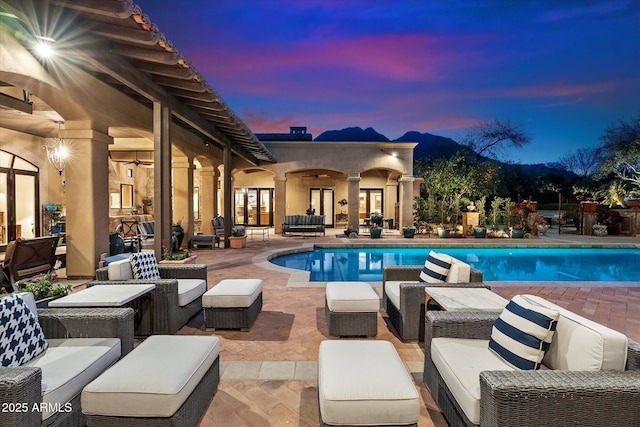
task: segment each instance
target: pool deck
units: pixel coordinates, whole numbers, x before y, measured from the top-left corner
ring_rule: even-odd
[[[627,237],[595,237],[570,234],[556,235],[551,229],[547,235],[538,239],[513,240],[479,239],[449,239],[427,238],[404,239],[398,234],[385,233],[380,241],[364,236],[352,242],[343,237],[341,230],[329,231],[326,237],[275,237],[272,230],[269,240],[249,239],[245,249],[206,249],[193,251],[198,257],[196,262],[208,264],[209,288],[225,278],[258,278],[263,279],[264,307],[250,332],[230,331],[205,332],[202,313],[180,330],[178,334],[209,335],[214,334],[221,339],[221,358],[222,376],[219,388],[199,426],[318,426],[318,395],[316,377],[318,348],[321,341],[329,338],[324,313],[324,286],[303,280],[305,273],[268,264],[267,258],[278,251],[294,250],[319,244],[377,244],[459,246],[469,245],[508,246],[543,246],[572,245],[636,247],[640,245],[640,239]],[[622,332],[632,339],[640,341],[640,282],[601,285],[586,283],[567,282],[515,284],[501,281],[492,290],[508,299],[519,293],[537,294],[572,311]],[[418,343],[404,343],[399,340],[384,311],[380,310],[377,339],[392,342],[414,379],[421,398],[421,411],[419,426],[447,426],[445,421],[422,382],[423,349]]]

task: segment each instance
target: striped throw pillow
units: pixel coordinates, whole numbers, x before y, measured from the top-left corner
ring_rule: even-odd
[[[545,353],[552,341],[559,315],[558,311],[530,303],[521,296],[516,294],[507,305],[494,324],[488,348],[512,367],[523,370],[535,370],[539,369]]]
[[[420,282],[433,283],[441,283],[446,281],[452,263],[452,259],[450,256],[430,251],[427,259],[418,279]]]

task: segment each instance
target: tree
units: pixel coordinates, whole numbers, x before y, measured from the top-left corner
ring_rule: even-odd
[[[468,129],[466,133],[461,139],[461,143],[476,152],[478,160],[484,155],[495,158],[505,150],[509,146],[520,148],[531,142],[531,137],[526,133],[521,125],[513,123],[509,120],[502,121],[497,119],[492,120],[485,120]]]
[[[621,120],[610,125],[600,137],[603,158],[598,173],[601,176],[606,176],[611,173],[621,181],[629,184],[636,190],[640,190],[640,113],[635,118],[628,121]]]
[[[571,153],[560,158],[559,163],[564,169],[572,172],[584,178],[588,176],[592,176],[597,170],[602,159],[601,151],[602,151],[600,147],[596,148],[584,148],[578,149],[575,153]]]

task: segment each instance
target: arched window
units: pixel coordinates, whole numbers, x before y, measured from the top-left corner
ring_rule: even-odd
[[[22,158],[6,151],[0,150],[0,245],[5,245],[10,241],[20,237],[27,238],[32,238],[40,235],[39,228],[40,219],[39,214],[39,193],[38,189],[39,181],[39,168]]]

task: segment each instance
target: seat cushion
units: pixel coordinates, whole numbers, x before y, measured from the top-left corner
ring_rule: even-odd
[[[121,344],[118,338],[71,338],[69,339],[47,339],[48,347],[45,353],[24,365],[31,367],[39,367],[42,371],[42,385],[43,401],[49,409],[61,408],[82,390],[84,386],[97,377],[121,357]],[[43,411],[43,420],[55,414],[55,412]]]
[[[544,307],[538,304],[531,304],[519,294],[511,299],[495,322],[489,342],[489,349],[513,367],[526,370],[539,369],[546,351],[552,341],[556,327],[559,314],[558,310]]]
[[[131,268],[133,272],[133,277],[136,279],[148,280],[161,279],[156,258],[154,252],[137,252],[129,254],[129,259],[131,264]]]
[[[198,298],[199,298],[205,293],[207,289],[207,285],[205,280],[199,279],[178,279],[178,305],[182,307],[187,305]]]
[[[149,337],[124,358],[84,388],[81,398],[82,411],[86,414],[95,415],[134,417],[171,417],[183,404],[218,357],[220,349],[219,338],[210,336],[181,336],[155,335]]]
[[[545,355],[543,362],[546,366],[552,369],[585,371],[602,370],[624,370],[627,358],[628,344],[627,338],[624,334],[592,321],[554,304],[538,296],[522,295],[526,300],[533,304],[537,304],[560,312],[554,338]]]
[[[349,341],[327,340],[321,342],[318,355],[318,385],[320,412],[324,422],[333,425],[396,425],[417,423],[420,412],[419,397],[416,388],[403,363],[392,344],[387,341],[365,341],[359,340]]]
[[[516,370],[488,349],[488,341],[476,339],[434,338],[431,342],[431,357],[434,364],[447,386],[469,420],[475,424],[480,424],[480,382],[479,378],[480,372],[488,370],[504,370],[511,371]]]
[[[363,282],[328,282],[326,286],[326,299],[329,310],[336,312],[377,312],[380,307],[379,297],[369,283]]]
[[[418,278],[418,281],[429,283],[440,283],[446,281],[452,262],[452,257],[432,251],[430,251],[424,266]]]
[[[203,295],[203,307],[250,307],[252,303],[256,300],[262,291],[262,279],[224,279],[217,284]]]
[[[47,346],[44,334],[35,316],[21,294],[17,293],[13,293],[0,300],[0,365],[6,367],[17,367],[25,364],[46,350]]]
[[[386,293],[388,301],[392,303],[399,311],[400,308],[400,283],[408,283],[404,281],[386,281],[384,284],[384,292]]]
[[[121,281],[133,280],[133,273],[129,259],[128,254],[127,257],[124,259],[117,260],[109,263],[107,267],[108,276],[108,280]]]

